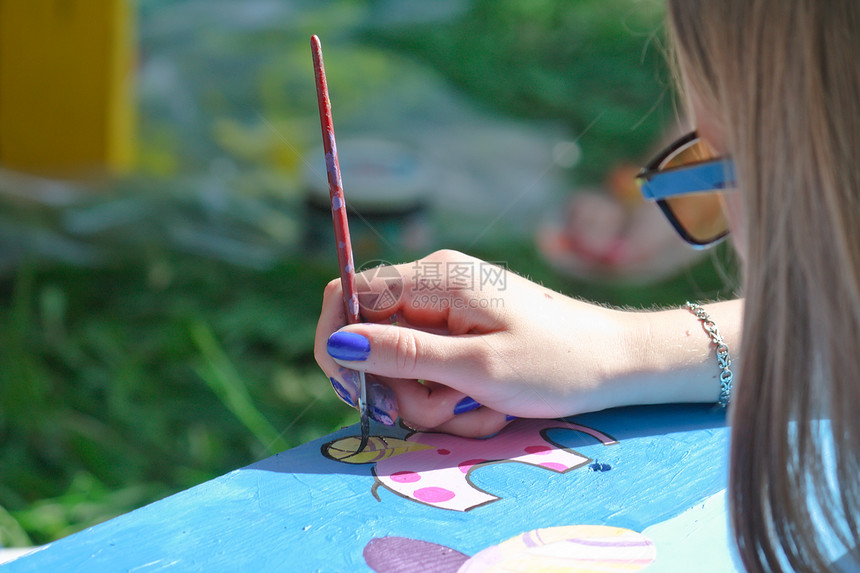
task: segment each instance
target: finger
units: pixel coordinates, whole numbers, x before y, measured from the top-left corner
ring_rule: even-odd
[[[408,420],[411,427],[434,428],[446,422],[456,415],[457,404],[463,401],[466,397],[463,393],[445,385],[426,382],[422,383],[416,380],[387,379],[387,384],[395,393],[401,419]]]
[[[359,392],[357,372],[341,367],[336,375],[328,377],[333,389],[340,400],[352,408],[356,408]]]
[[[368,413],[371,418],[387,426],[393,426],[398,418],[399,414],[397,398],[394,392],[377,378],[371,375],[366,375]],[[329,377],[331,384],[336,394],[344,403],[353,408],[357,408],[358,398],[360,391],[360,374],[356,371],[341,367],[336,376]]]
[[[484,438],[489,437],[497,433],[507,425],[514,418],[486,407],[482,407],[473,411],[453,417],[444,423],[434,428],[433,430],[471,438]]]
[[[363,323],[344,327],[329,337],[326,348],[329,355],[340,365],[392,378],[434,380],[467,393],[489,377],[493,362],[486,349],[494,347],[479,340],[483,335],[444,336],[394,325],[382,325]]]
[[[327,376],[335,393],[341,401],[353,408],[357,408],[359,389],[359,376],[357,371],[340,365],[331,358],[326,350],[326,342],[330,334],[346,324],[346,315],[342,302],[342,289],[340,279],[334,279],[328,284],[324,292],[322,308],[315,335],[314,353],[317,362]],[[392,390],[371,377],[367,377],[368,413],[375,420],[385,425],[393,426],[398,417],[397,399]]]
[[[324,372],[331,377],[337,373],[340,367],[332,359],[326,350],[326,342],[331,334],[347,324],[345,309],[342,302],[342,289],[339,278],[329,282],[324,290],[322,308],[315,333],[314,346],[314,355],[317,362]]]
[[[498,282],[506,280],[504,269],[455,251],[440,251],[416,262],[391,266],[383,266],[366,270],[356,276],[356,285],[362,317],[370,322],[388,322],[390,317],[395,314],[412,324],[424,328],[446,327],[454,334],[478,330],[483,331],[498,328],[498,319],[488,309],[502,306],[495,287]]]
[[[395,394],[390,387],[383,383],[376,377],[371,375],[367,375],[366,380],[367,384],[368,406],[368,412],[371,418],[387,426],[394,426],[399,416],[398,400]]]
[[[346,314],[342,302],[342,288],[340,279],[334,279],[328,283],[324,291],[322,307],[315,334],[314,353],[316,361],[327,376],[336,394],[343,402],[352,407],[356,407],[358,392],[358,379],[354,370],[345,368],[333,360],[326,350],[326,343],[331,334],[347,324]],[[371,399],[371,406],[376,405],[378,411],[377,420],[386,423],[386,415],[395,421],[397,417],[396,403],[389,390],[376,392],[376,400]]]

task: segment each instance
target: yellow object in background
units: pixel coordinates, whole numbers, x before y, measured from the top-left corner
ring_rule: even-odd
[[[78,177],[127,170],[132,163],[134,132],[133,74],[136,54],[133,10],[129,0],[0,0],[0,166],[41,175]]]

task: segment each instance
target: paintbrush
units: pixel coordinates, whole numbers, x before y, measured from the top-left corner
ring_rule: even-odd
[[[321,44],[318,36],[312,35],[311,44],[327,174],[329,185],[337,255],[345,309],[348,323],[353,324],[360,322],[358,298],[355,286],[355,270],[349,231],[347,213],[339,164],[329,96],[323,61]],[[358,407],[360,415],[361,441],[355,453],[361,452],[366,447],[369,437],[369,422],[366,377],[364,372],[359,371],[359,382]]]

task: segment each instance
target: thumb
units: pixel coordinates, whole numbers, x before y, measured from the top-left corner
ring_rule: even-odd
[[[338,364],[354,370],[360,370],[385,377],[408,379],[423,379],[436,381],[456,388],[465,382],[485,378],[481,365],[486,363],[486,344],[478,340],[479,335],[446,335],[434,334],[402,326],[362,323],[347,326],[330,335],[327,344],[327,352]]]

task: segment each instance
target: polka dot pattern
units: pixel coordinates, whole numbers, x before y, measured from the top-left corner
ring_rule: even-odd
[[[414,496],[417,500],[432,504],[446,502],[454,498],[455,494],[454,492],[444,488],[438,487],[428,487],[415,490]]]
[[[460,463],[458,466],[458,469],[465,474],[469,472],[474,465],[480,464],[488,461],[484,459],[471,459]]]
[[[411,483],[419,481],[421,477],[418,473],[411,471],[401,471],[393,474],[390,477],[391,480],[400,483]]]
[[[549,446],[543,445],[535,445],[531,446],[524,447],[524,452],[530,454],[544,455],[548,454],[553,450]]]
[[[541,463],[540,466],[549,469],[559,472],[565,472],[568,468],[564,464],[551,462],[547,462],[545,463]]]

